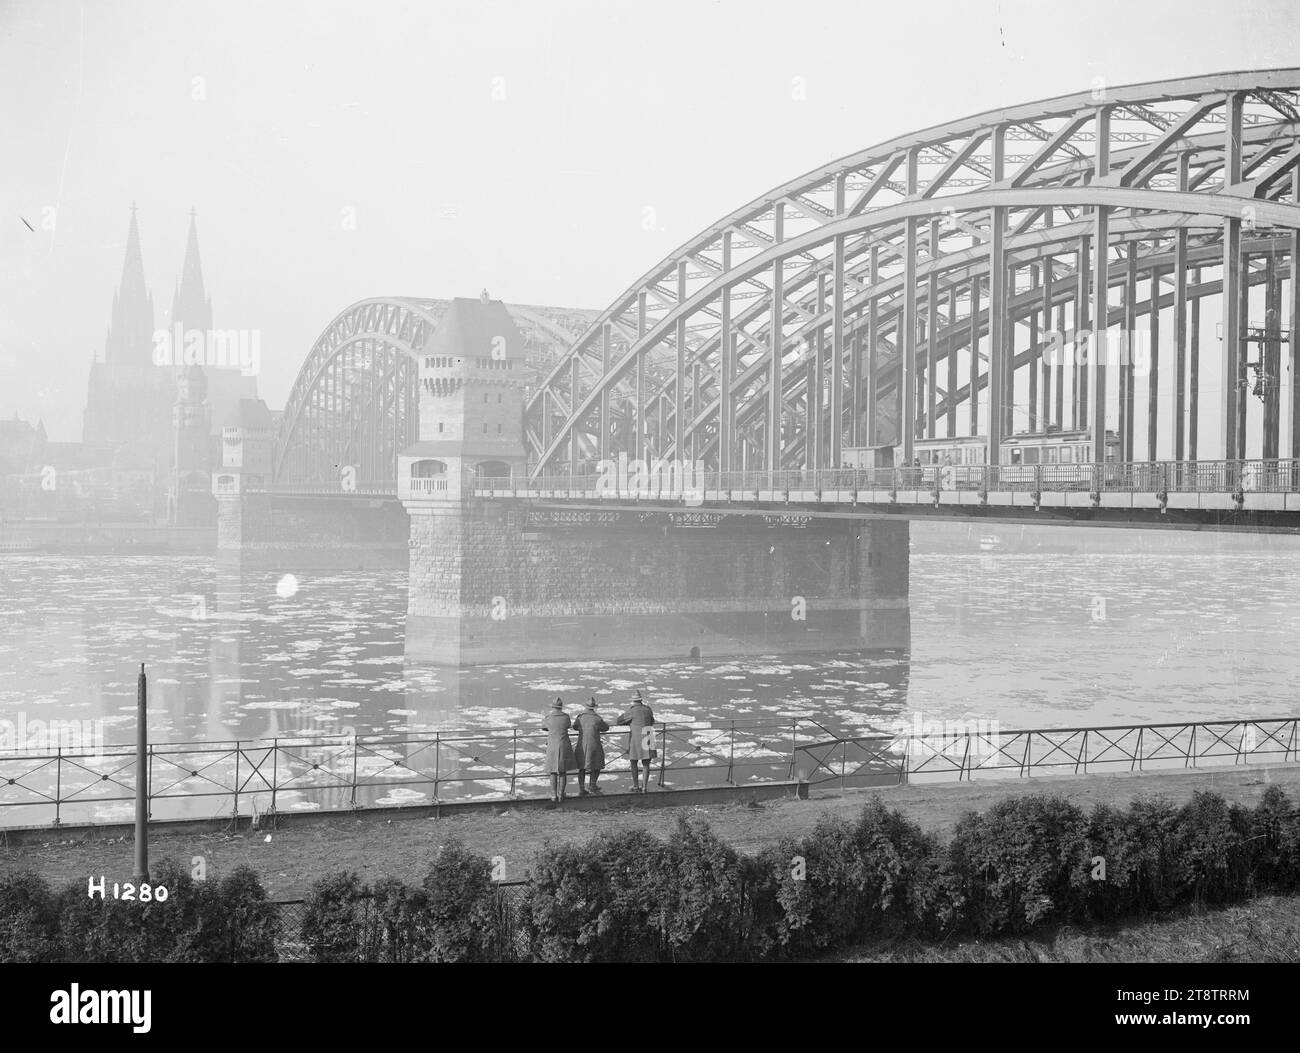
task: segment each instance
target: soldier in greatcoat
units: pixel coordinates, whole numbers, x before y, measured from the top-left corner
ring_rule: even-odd
[[[577,732],[575,751],[579,772],[578,776],[579,796],[589,795],[584,782],[590,777],[590,794],[599,795],[603,792],[597,788],[598,778],[605,765],[605,756],[600,735],[610,730],[610,726],[596,711],[595,699],[591,698],[587,706],[574,720],[574,726]]]
[[[548,735],[546,764],[551,783],[551,801],[556,804],[562,803],[566,795],[567,773],[577,768],[573,746],[568,734],[572,724],[568,715],[564,713],[562,700],[558,696],[551,706],[551,711],[542,721],[542,728]]]
[[[616,722],[620,725],[628,725],[630,733],[628,756],[631,762],[634,793],[643,793],[648,791],[650,780],[650,766],[657,753],[653,748],[654,734],[652,728],[655,723],[653,712],[638,690],[630,707]],[[645,787],[640,787],[638,763],[644,767]]]

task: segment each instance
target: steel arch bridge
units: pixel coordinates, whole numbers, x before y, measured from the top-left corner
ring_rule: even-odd
[[[691,459],[717,471],[837,467],[845,447],[895,442],[906,464],[919,437],[985,436],[993,465],[1008,434],[1056,427],[1090,429],[1093,461],[1104,461],[1107,421],[1117,421],[1124,458],[1246,457],[1248,440],[1264,457],[1279,456],[1282,318],[1300,313],[1296,280],[1283,303],[1282,286],[1300,256],[1300,69],[1219,74],[1086,92],[989,112],[894,139],[807,173],[746,204],[689,240],[630,286],[546,373],[525,404],[525,434],[532,477],[580,472],[611,456]],[[1155,333],[1142,448],[1134,427],[1138,392],[1132,360],[1110,364],[1105,354],[1045,357],[1055,332],[1084,355],[1095,320],[1131,333],[1143,318]],[[1218,306],[1222,346],[1212,378],[1200,371],[1201,303],[1208,296]],[[1300,458],[1300,384],[1292,384],[1291,455]],[[1262,286],[1267,330],[1250,327],[1251,286]],[[1248,439],[1248,365],[1264,407]],[[1173,372],[1172,408],[1158,406],[1160,369]],[[1173,313],[1165,340],[1174,360],[1159,361],[1161,310]],[[1201,420],[1217,425],[1203,440]]]
[[[338,314],[317,339],[299,371],[278,426],[272,452],[273,485],[338,488],[341,465],[355,468],[357,486],[363,491],[396,492],[397,454],[418,439],[418,357],[451,301],[422,298],[390,297],[361,300]],[[593,318],[595,313],[527,305],[506,305],[523,336],[526,360],[539,375],[550,369]]]

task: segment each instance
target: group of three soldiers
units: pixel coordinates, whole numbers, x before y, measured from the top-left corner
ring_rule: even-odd
[[[597,782],[606,762],[600,735],[611,730],[610,726],[596,711],[594,699],[572,720],[563,710],[563,701],[557,697],[541,726],[548,733],[547,768],[551,782],[551,799],[556,805],[566,799],[567,773],[577,770],[579,796],[601,795]],[[650,781],[650,765],[656,754],[652,747],[653,732],[649,730],[655,723],[653,712],[638,690],[629,708],[615,723],[621,726],[628,726],[630,734],[628,753],[631,764],[634,794],[647,792]],[[577,732],[576,746],[568,737],[571,729]],[[644,769],[644,789],[639,780]]]

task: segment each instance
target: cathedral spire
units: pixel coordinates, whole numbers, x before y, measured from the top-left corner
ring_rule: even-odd
[[[171,315],[172,325],[181,324],[184,329],[208,330],[212,328],[211,302],[205,291],[198,241],[196,211],[191,207],[187,243],[180,280],[174,297]]]
[[[146,287],[136,207],[133,201],[121,277],[114,299],[109,332],[107,337],[105,361],[113,364],[137,366],[150,365],[153,342],[154,323],[153,304]]]

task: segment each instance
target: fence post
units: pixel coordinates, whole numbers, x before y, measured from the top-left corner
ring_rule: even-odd
[[[659,787],[663,788],[666,767],[667,739],[667,733],[668,729],[667,725],[661,725],[661,762],[658,783]]]
[[[272,789],[271,796],[271,814],[275,815],[277,804],[278,766],[278,736],[273,741],[272,751],[273,755]]]
[[[239,814],[238,808],[239,798],[239,786],[241,747],[241,740],[236,740],[235,745],[235,764],[234,787],[233,819],[237,821]]]
[[[517,729],[513,729],[512,734],[513,741],[511,777],[509,794],[513,797],[516,792],[517,768],[517,745],[518,733]]]
[[[359,738],[355,730],[352,735],[354,750],[351,786],[351,806],[356,809],[357,778],[359,745]]]
[[[796,717],[792,721],[791,737],[792,741],[788,780],[792,781],[795,778],[798,743],[797,735],[798,721]]]
[[[439,801],[440,768],[440,732],[435,732],[435,738],[434,749],[435,757],[434,788],[433,801]]]
[[[727,783],[734,786],[734,758],[735,736],[735,722],[733,718],[730,724],[730,743],[729,760],[727,776]]]
[[[61,744],[57,747],[56,770],[56,790],[55,799],[56,813],[54,823],[55,828],[61,824],[61,765],[62,751]]]

